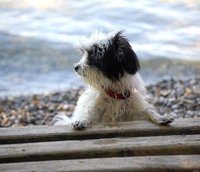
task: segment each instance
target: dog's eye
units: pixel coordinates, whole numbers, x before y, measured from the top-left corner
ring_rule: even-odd
[[[93,58],[94,56],[94,52],[92,51],[88,51],[88,58]]]
[[[102,53],[103,50],[104,49],[99,47],[97,51],[100,53]]]
[[[102,54],[103,50],[103,48],[96,45],[95,45],[92,50],[92,54],[97,55],[98,56]]]

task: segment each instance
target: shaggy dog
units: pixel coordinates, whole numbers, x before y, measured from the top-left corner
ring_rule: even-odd
[[[139,73],[140,65],[137,56],[133,50],[127,38],[123,34],[121,30],[120,32],[107,34],[99,33],[95,33],[85,42],[81,44],[82,57],[80,61],[76,64],[74,68],[77,73],[89,84],[89,88],[81,95],[78,101],[74,112],[70,118],[63,114],[58,114],[54,119],[54,125],[72,125],[76,129],[81,129],[86,128],[93,123],[102,122],[115,122],[120,121],[143,120],[149,120],[157,124],[167,124],[173,121],[172,117],[167,115],[161,116],[148,101],[146,91],[141,77]]]

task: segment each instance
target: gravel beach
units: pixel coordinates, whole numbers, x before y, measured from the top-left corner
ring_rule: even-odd
[[[33,125],[50,125],[53,117],[59,112],[62,111],[68,115],[72,114],[79,96],[84,90],[83,86],[78,89],[73,89],[62,92],[58,92],[49,94],[44,94],[29,96],[8,97],[0,98],[0,127],[30,126]],[[161,115],[166,113],[170,114],[176,118],[181,118],[200,117],[200,78],[194,78],[196,79],[181,80],[177,80],[171,79],[167,80],[163,80],[155,84],[147,86],[148,94],[149,92],[150,101],[155,105]]]

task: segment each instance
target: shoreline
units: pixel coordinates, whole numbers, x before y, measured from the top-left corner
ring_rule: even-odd
[[[65,91],[58,92],[46,94],[37,94],[30,96],[4,97],[0,98],[0,127],[18,127],[38,125],[51,125],[52,118],[60,111],[65,112],[67,116],[72,114],[79,96],[81,95],[84,90],[84,87],[80,87],[76,89],[69,89]],[[162,115],[166,113],[171,114],[175,118],[200,117],[200,78],[196,78],[184,80],[173,79],[163,80],[154,84],[146,86],[149,97],[151,97],[150,101],[152,102],[160,114]]]
[[[26,70],[12,70],[12,69],[8,72],[6,72],[8,68],[10,69],[9,65],[0,70],[0,76],[2,76],[0,80],[0,97],[13,96],[19,96],[23,95],[28,96],[28,95],[48,93],[65,91],[65,90],[73,88],[78,88],[81,86],[85,85],[81,78],[75,73],[73,68],[73,64],[70,64],[70,70],[69,66],[65,64],[61,68],[57,67],[54,69],[47,65],[43,67],[39,65],[35,70],[40,72],[38,73],[33,71],[29,64],[23,64],[26,66]],[[148,84],[156,83],[164,79],[169,79],[173,77],[175,79],[181,79],[186,80],[186,79],[198,77],[200,72],[200,61],[183,61],[176,59],[158,58],[152,59],[148,59],[144,60],[140,59],[141,68],[139,72],[145,82],[145,85],[150,85]],[[42,70],[47,70],[46,72]],[[35,64],[36,66],[39,64]]]

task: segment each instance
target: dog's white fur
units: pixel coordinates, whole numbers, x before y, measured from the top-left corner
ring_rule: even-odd
[[[96,68],[92,67],[87,63],[88,59],[88,52],[85,50],[88,49],[95,44],[97,44],[100,46],[104,45],[105,47],[109,45],[110,38],[112,38],[115,33],[108,34],[98,33],[94,33],[86,42],[82,43],[83,55],[81,59],[78,63],[79,68],[77,72],[89,85],[88,89],[81,95],[78,101],[74,112],[71,117],[68,117],[64,114],[58,114],[54,119],[54,125],[69,125],[79,129],[88,127],[91,124],[99,122],[111,122],[124,121],[139,120],[143,120],[143,119],[152,121],[158,124],[166,124],[173,121],[173,118],[167,115],[163,116],[157,113],[153,105],[149,104],[148,101],[145,87],[142,78],[138,72],[133,75],[126,73],[124,75],[119,81],[114,82],[108,78],[104,76],[102,72]],[[103,88],[109,88],[117,93],[122,93],[127,89],[131,91],[131,96],[124,100],[115,99],[111,97],[107,94]],[[96,52],[102,54],[105,52]]]

